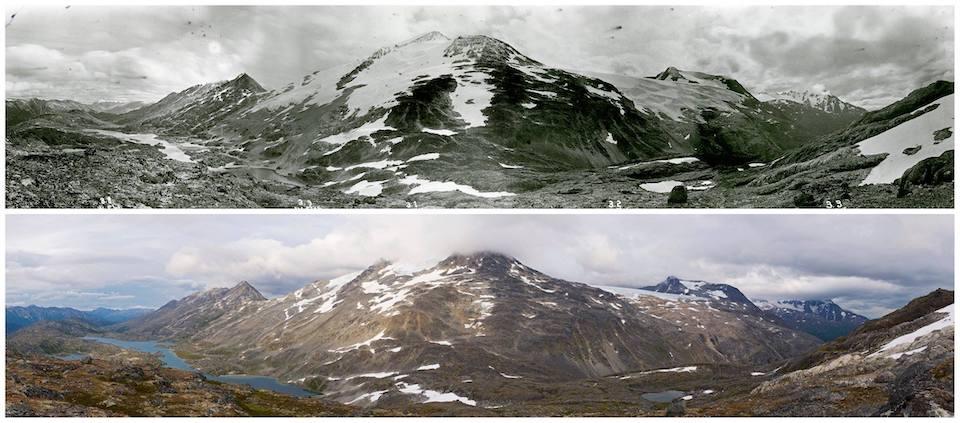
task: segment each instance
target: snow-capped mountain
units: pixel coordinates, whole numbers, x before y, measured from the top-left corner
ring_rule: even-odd
[[[809,333],[823,340],[828,341],[847,334],[870,319],[844,309],[830,300],[789,300],[771,301],[754,299],[753,302],[760,308],[777,316],[789,327]]]
[[[858,106],[846,102],[826,91],[815,92],[810,90],[787,90],[770,95],[771,99],[768,101],[779,102],[787,101],[798,103],[804,105],[829,113],[841,114],[846,113],[863,114],[866,110]]]
[[[277,161],[293,170],[319,174],[350,191],[372,193],[394,186],[402,190],[434,188],[422,173],[443,166],[447,177],[468,173],[454,182],[471,182],[457,190],[468,191],[473,180],[482,180],[489,185],[510,175],[509,169],[546,166],[551,169],[594,167],[636,159],[689,151],[681,138],[674,139],[658,123],[603,81],[548,67],[524,55],[505,42],[482,35],[449,38],[439,33],[431,33],[378,50],[354,67],[341,67],[316,72],[271,94],[245,115],[246,121],[263,128],[248,150],[264,142],[264,149],[277,152]],[[408,159],[426,154],[439,155],[437,162],[412,164]],[[378,175],[356,176],[377,168]],[[504,186],[498,186],[478,191],[503,191]],[[459,163],[471,160],[469,173]],[[364,191],[356,184],[378,187]]]
[[[266,374],[323,391],[330,399],[358,404],[372,404],[381,401],[427,401],[439,397],[472,405],[510,399],[510,395],[495,388],[506,385],[526,386],[702,363],[768,364],[792,357],[816,345],[816,339],[759,317],[714,307],[710,302],[667,299],[660,294],[628,297],[583,284],[556,279],[535,270],[510,257],[494,253],[451,256],[432,267],[414,272],[389,262],[379,262],[361,272],[311,284],[284,297],[268,300],[251,299],[199,327],[169,331],[167,337],[185,339],[180,348],[199,358],[193,364],[206,371]]]
[[[640,289],[660,293],[674,295],[680,297],[694,297],[711,301],[716,306],[724,309],[752,315],[760,315],[760,309],[752,302],[736,287],[726,284],[700,281],[682,280],[674,276],[668,276],[665,280],[656,285],[648,286]]]
[[[736,287],[726,284],[681,279],[674,276],[670,276],[658,284],[637,289],[619,288],[607,288],[626,295],[650,295],[643,291],[658,293],[662,298],[681,300],[707,302],[713,307],[733,312],[755,316],[768,320],[776,324],[807,333],[827,341],[846,334],[862,324],[869,319],[854,313],[843,309],[831,301],[798,300],[769,301],[761,299],[749,299]]]

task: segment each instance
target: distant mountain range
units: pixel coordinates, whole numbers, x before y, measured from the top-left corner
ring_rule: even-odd
[[[41,307],[32,305],[30,306],[8,306],[5,310],[5,328],[7,336],[29,325],[42,321],[80,320],[95,325],[108,325],[122,322],[148,314],[154,310],[144,308],[128,309],[117,309],[99,308],[88,311],[77,310],[72,308],[60,307]]]
[[[807,90],[789,90],[774,94],[768,101],[783,103],[787,102],[800,104],[814,108],[827,113],[843,114],[846,113],[860,115],[868,112],[864,109],[846,102],[828,92],[814,92]]]
[[[829,300],[789,300],[771,301],[760,299],[749,299],[737,288],[728,284],[683,280],[671,275],[659,284],[636,289],[630,288],[602,287],[615,292],[627,295],[650,295],[643,291],[651,291],[679,298],[699,299],[710,302],[714,307],[767,318],[782,326],[805,332],[823,340],[828,341],[847,334],[866,322],[867,318],[846,310]]]
[[[777,301],[753,300],[759,307],[774,314],[782,320],[790,327],[809,333],[825,341],[829,341],[848,334],[870,319],[846,310],[829,300],[785,300]]]

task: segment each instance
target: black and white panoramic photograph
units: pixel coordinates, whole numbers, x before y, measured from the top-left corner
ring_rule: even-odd
[[[790,208],[953,208],[954,200],[954,6],[283,6],[104,6],[24,3],[5,5],[6,205],[11,208]]]
[[[954,416],[954,227],[952,215],[398,215],[8,215],[6,218],[6,416],[929,416]]]

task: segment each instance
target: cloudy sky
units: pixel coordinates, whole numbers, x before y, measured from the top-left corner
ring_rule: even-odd
[[[953,225],[951,216],[915,215],[432,215],[386,215],[119,215],[11,215],[7,217],[6,294],[7,305],[73,306],[78,308],[156,306],[198,290],[249,281],[269,297],[284,294],[315,280],[323,280],[365,268],[381,258],[415,267],[432,265],[452,253],[490,250],[506,253],[552,276],[592,284],[640,287],[660,282],[668,275],[733,284],[752,297],[775,299],[833,299],[848,309],[876,317],[938,287],[953,289]]]
[[[12,97],[70,98],[88,102],[100,100],[156,100],[166,94],[199,83],[228,79],[246,71],[268,88],[278,88],[313,71],[362,60],[376,49],[437,29],[449,36],[483,34],[503,39],[527,55],[552,67],[651,76],[670,66],[733,76],[754,93],[797,89],[826,90],[866,108],[879,108],[937,79],[953,80],[953,11],[951,7],[651,7],[403,7],[163,7],[27,6],[8,3],[7,10],[17,13],[6,21],[6,91]]]

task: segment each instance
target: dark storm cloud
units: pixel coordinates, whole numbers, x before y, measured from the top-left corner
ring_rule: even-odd
[[[859,105],[877,108],[937,79],[953,79],[953,12],[951,7],[664,7],[656,6],[476,7],[405,6],[243,7],[49,7],[9,7],[18,11],[16,22],[7,28],[7,95],[73,98],[85,101],[105,99],[153,100],[195,84],[231,78],[245,71],[268,87],[277,88],[316,70],[361,60],[377,49],[436,29],[450,36],[484,34],[499,38],[551,67],[652,76],[669,66],[733,76],[754,93],[792,89],[827,89]]]
[[[268,296],[283,295],[311,281],[327,279],[364,268],[382,257],[416,269],[431,265],[450,254],[492,250],[515,256],[529,265],[559,278],[593,284],[638,287],[657,283],[669,275],[733,284],[755,299],[833,299],[840,304],[870,316],[878,316],[936,288],[953,286],[953,229],[951,216],[888,215],[648,215],[632,216],[578,215],[393,215],[343,216],[187,216],[11,216],[7,226],[7,297],[9,303],[55,305],[125,305],[156,306],[199,289],[250,281]]]

